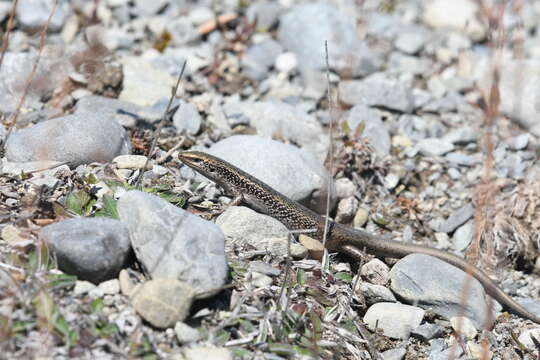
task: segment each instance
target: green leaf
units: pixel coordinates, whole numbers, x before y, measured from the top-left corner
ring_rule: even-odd
[[[87,176],[86,181],[87,183],[93,185],[98,183],[99,181],[94,174],[91,173]]]
[[[90,306],[92,313],[97,313],[102,311],[104,307],[103,300],[100,298],[95,298],[90,304]]]
[[[54,328],[57,333],[62,336],[66,344],[70,347],[76,344],[78,340],[79,336],[78,332],[70,328],[69,325],[63,316],[59,315],[54,324]]]
[[[295,349],[291,345],[284,343],[269,343],[268,345],[269,351],[275,354],[280,355],[294,355],[296,354]]]
[[[345,135],[349,134],[351,130],[347,121],[342,121],[341,124],[341,130],[344,135]]]
[[[95,216],[98,217],[109,217],[115,219],[119,219],[119,217],[117,209],[117,203],[118,201],[113,198],[114,197],[108,195],[104,195],[102,199],[103,203],[103,208],[96,212]]]
[[[353,279],[353,277],[351,273],[347,272],[339,272],[335,274],[335,278],[340,280],[346,283],[351,283]]]
[[[34,306],[38,317],[40,322],[40,325],[48,328],[52,328],[52,323],[53,315],[56,310],[54,302],[51,296],[47,292],[42,290],[36,296],[32,301],[32,303]]]
[[[306,274],[304,270],[303,269],[299,269],[297,272],[297,283],[302,286],[306,285],[305,284],[306,278]]]
[[[47,285],[49,289],[54,289],[66,287],[74,285],[77,280],[77,276],[61,273],[62,274],[57,274],[53,275],[53,278],[49,281]]]
[[[71,211],[78,215],[82,216],[89,213],[95,201],[91,196],[91,195],[84,191],[80,190],[80,191],[73,192],[67,195],[65,201],[65,206]]]

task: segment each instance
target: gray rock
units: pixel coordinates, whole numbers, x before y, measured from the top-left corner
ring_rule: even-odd
[[[457,228],[452,238],[453,247],[458,251],[462,252],[468,247],[472,240],[474,232],[474,225],[472,221],[468,221],[463,225]]]
[[[186,283],[173,279],[158,278],[147,281],[135,290],[132,297],[132,304],[136,312],[145,320],[155,327],[160,328],[168,328],[173,326],[176,322],[184,320],[189,314],[190,308],[195,296],[195,290]]]
[[[535,300],[531,298],[517,298],[516,300],[518,303],[522,305],[532,313],[535,314],[540,315],[540,301]]]
[[[241,60],[241,62],[243,69],[243,73],[249,78],[253,80],[260,81],[266,77],[271,66],[273,66],[275,61],[279,54],[283,52],[281,45],[270,38],[259,43],[255,44],[248,48]]]
[[[10,13],[11,9],[11,5],[10,2],[7,2],[4,1],[0,2],[0,22],[2,22],[7,18]]]
[[[122,91],[119,96],[119,100],[127,101],[142,106],[151,106],[163,99],[168,99],[175,84],[176,80],[166,71],[156,68],[149,62],[139,56],[129,56],[121,59],[124,74]]]
[[[458,165],[469,166],[473,166],[480,163],[481,161],[481,154],[469,155],[464,154],[459,152],[450,152],[445,155],[445,158],[450,162]]]
[[[419,141],[417,145],[419,151],[423,156],[430,157],[441,156],[455,149],[452,143],[448,142],[443,139],[431,138],[427,138]]]
[[[433,62],[431,59],[424,57],[419,57],[405,54],[398,52],[394,52],[390,54],[388,62],[388,71],[392,74],[397,74],[397,75],[406,73],[414,75],[421,75],[426,73],[433,67]],[[421,107],[431,99],[431,96],[427,93],[418,88],[413,89],[413,94],[415,107]]]
[[[98,286],[103,292],[104,295],[114,295],[119,293],[120,291],[120,284],[118,279],[112,279],[105,281],[101,282]]]
[[[426,323],[419,326],[411,332],[411,336],[419,338],[424,341],[426,341],[443,336],[446,330],[441,325],[437,324]]]
[[[172,35],[171,47],[179,47],[188,45],[188,44],[196,42],[201,36],[188,17],[182,16],[177,16],[167,21],[167,30],[169,30]]]
[[[335,184],[336,194],[337,198],[341,199],[353,196],[355,194],[356,190],[356,186],[349,178],[343,177],[335,180]]]
[[[201,128],[202,120],[196,105],[180,100],[180,106],[176,113],[174,114],[173,119],[173,123],[176,128],[179,132],[185,131],[186,133],[191,135],[195,135],[199,132]]]
[[[248,9],[246,11],[246,16],[249,22],[256,22],[257,29],[263,31],[267,31],[271,28],[277,23],[279,15],[282,11],[282,6],[278,2],[266,0],[260,1],[250,2]]]
[[[33,31],[42,30],[49,18],[53,9],[55,1],[53,0],[27,0],[18,2],[16,12],[16,17],[21,27],[26,30]],[[71,8],[67,0],[59,0],[49,25],[48,26],[48,31],[55,32],[61,30],[67,18],[71,13]]]
[[[154,1],[138,0],[134,0],[134,9],[135,14],[141,17],[154,15],[162,10],[169,4],[170,0],[158,0]]]
[[[112,161],[112,163],[115,164],[118,169],[140,169],[144,168],[148,159],[145,155],[121,155],[116,157]],[[150,161],[149,166],[151,169],[152,165],[152,161]]]
[[[232,360],[235,358],[232,352],[228,348],[220,347],[193,347],[191,348],[185,348],[183,351],[183,359],[196,360],[204,360],[208,359],[217,360]]]
[[[292,142],[316,155],[322,162],[326,156],[329,144],[329,140],[318,121],[311,115],[287,103],[275,101],[266,101],[264,102],[238,102],[226,104],[223,109],[229,120],[237,118],[249,119],[249,123],[256,128],[258,135],[266,138],[273,139],[277,137]]]
[[[280,18],[280,24],[278,32],[278,39],[285,48],[297,54],[299,62],[304,66],[319,69],[326,69],[324,40],[328,40],[328,54],[330,66],[340,72],[348,69],[355,76],[364,76],[374,71],[379,66],[375,56],[370,50],[358,37],[354,18],[348,14],[342,13],[335,8],[325,3],[306,3],[294,7]]]
[[[80,279],[86,280],[97,284],[103,281],[116,277],[130,254],[131,248],[128,230],[120,221],[107,218],[74,218],[46,226],[39,231],[39,238],[48,244],[57,258],[59,268],[66,273],[75,275]]]
[[[462,356],[463,354],[463,348],[458,344],[454,343],[454,345],[449,348],[443,339],[435,339],[430,341],[431,346],[429,355],[428,360],[440,360],[457,359],[455,360],[464,359]]]
[[[211,291],[224,285],[228,275],[228,268],[224,251],[224,235],[216,225],[172,205],[159,197],[138,191],[129,191],[120,198],[117,206],[119,217],[128,227],[131,237],[132,245],[139,260],[153,278],[162,278],[177,279],[187,283],[193,287],[197,294],[205,292],[201,297],[208,297],[214,295]]]
[[[356,213],[358,207],[359,201],[353,196],[347,198],[341,199],[338,203],[337,209],[335,217],[335,221],[339,223],[350,223],[353,219]]]
[[[537,97],[540,92],[540,60],[536,59],[518,60],[511,60],[509,59],[504,61],[500,70],[500,79],[499,83],[500,99],[500,111],[505,115],[522,126],[536,136],[540,136],[540,122],[538,122],[538,115],[540,108]],[[489,89],[491,76],[490,66],[486,66],[483,76],[480,80],[480,86],[484,89]]]
[[[412,55],[418,53],[424,46],[428,39],[429,32],[424,28],[420,26],[411,26],[399,32],[394,42],[395,47],[400,51]]]
[[[289,233],[286,227],[280,222],[269,216],[258,213],[246,207],[231,206],[222,214],[216,219],[216,223],[224,233],[228,241],[235,243],[248,245],[258,250],[264,250],[274,255],[281,256],[286,256],[287,252],[288,235]],[[302,246],[297,244],[292,244],[292,246]]]
[[[533,338],[538,341],[540,338],[540,328],[531,328],[522,331],[518,338],[519,342],[523,345],[528,349],[532,351],[536,351],[538,350],[537,346],[533,340]]]
[[[475,278],[469,278],[465,272],[439,259],[423,254],[413,254],[407,256],[396,263],[390,273],[392,291],[406,301],[430,310],[447,319],[460,315],[464,315],[470,318],[479,329],[485,325],[487,314],[486,296],[482,286]],[[464,297],[463,293],[466,282],[469,286],[464,307]]]
[[[451,326],[454,331],[454,333],[458,334],[463,337],[467,340],[472,340],[477,336],[478,332],[473,323],[469,318],[461,316],[451,317],[450,322]]]
[[[509,149],[516,150],[523,150],[527,147],[529,140],[529,134],[525,133],[518,136],[513,137],[506,142],[507,144]]]
[[[468,204],[455,211],[443,222],[436,228],[433,229],[438,232],[450,233],[454,231],[458,227],[463,224],[471,218],[474,214],[474,207],[470,204]]]
[[[66,162],[71,166],[76,166],[93,162],[108,162],[118,155],[130,153],[131,147],[129,138],[125,130],[113,119],[98,113],[79,113],[43,122],[27,128],[14,131],[6,143],[6,157],[9,161],[20,162],[48,160]]]
[[[320,213],[324,213],[326,209],[327,182],[331,181],[329,175],[323,165],[311,154],[303,150],[290,145],[257,136],[243,135],[236,135],[220,141],[212,146],[207,152],[225,160],[245,171],[292,199],[298,201]],[[331,191],[331,208],[335,207],[335,190],[332,182]]]
[[[178,340],[181,344],[186,344],[194,342],[200,340],[201,336],[200,332],[196,329],[182,322],[176,322],[174,329],[175,333]]]
[[[374,258],[367,263],[362,266],[360,272],[361,276],[369,281],[370,283],[378,285],[384,285],[388,282],[389,278],[389,273],[390,269],[385,263],[378,259]]]
[[[387,129],[382,120],[383,116],[381,112],[375,109],[372,109],[363,104],[359,104],[352,107],[348,113],[345,119],[352,135],[353,135],[358,127],[362,122],[365,126],[361,136],[367,138],[379,155],[384,156],[390,155],[391,141],[388,129]]]
[[[471,143],[476,142],[479,134],[477,130],[472,127],[468,126],[460,126],[459,128],[450,130],[447,134],[444,135],[444,140],[452,143],[456,145],[465,145]]]
[[[32,70],[38,54],[35,50],[30,49],[28,52],[6,52],[0,71],[0,111],[6,113],[13,113],[16,109],[26,87],[28,76]],[[62,54],[52,50],[50,51],[44,51],[37,66],[33,80],[30,86],[31,91],[26,92],[25,96],[25,100],[22,106],[23,109],[39,109],[43,106],[41,100],[50,97],[55,89],[61,86],[67,77],[69,71],[72,67]],[[10,39],[10,44],[13,44],[13,35]],[[27,3],[23,1],[17,4]],[[46,82],[41,80],[46,78]]]
[[[390,349],[385,351],[381,353],[381,356],[382,360],[399,360],[404,359],[407,352],[408,351],[404,348],[400,347],[398,348]]]
[[[356,294],[361,295],[366,299],[366,304],[370,305],[381,302],[398,302],[393,294],[387,287],[380,285],[376,285],[365,282],[358,281],[356,289],[354,290]]]
[[[396,303],[377,303],[369,307],[363,319],[369,329],[373,331],[377,328],[382,329],[385,336],[396,339],[405,339],[409,337],[411,331],[420,325],[425,313],[423,309],[413,306]]]
[[[477,3],[471,0],[455,0],[451,2],[444,0],[435,0],[428,3],[424,11],[423,19],[426,24],[435,28],[456,30],[468,35],[473,41],[479,41],[485,38],[487,31],[486,27],[482,24],[478,16],[479,9]]]
[[[78,101],[75,107],[75,113],[98,113],[102,116],[106,116],[112,118],[125,127],[135,127],[138,121],[144,120],[152,122],[159,120],[163,113],[151,113],[145,108],[130,102],[97,95],[90,95],[82,98]]]
[[[341,99],[344,103],[352,105],[363,104],[368,106],[379,107],[406,113],[410,113],[414,108],[414,100],[411,90],[403,84],[385,77],[381,72],[362,80],[349,80],[341,81],[338,87]]]

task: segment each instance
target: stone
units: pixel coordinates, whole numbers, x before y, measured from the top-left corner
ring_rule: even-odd
[[[528,349],[532,351],[536,351],[538,350],[537,346],[533,340],[533,336],[537,341],[540,341],[540,328],[538,327],[533,327],[535,328],[526,329],[521,332],[518,338],[518,341],[522,344]]]
[[[445,220],[438,226],[434,230],[438,232],[450,233],[470,219],[474,214],[474,209],[471,203],[464,206],[456,210]]]
[[[69,274],[75,275],[80,279],[89,281],[95,284],[116,277],[129,256],[131,249],[128,230],[120,221],[108,218],[73,218],[49,225],[41,229],[38,235],[40,239],[50,246],[51,251],[57,258],[59,269]]]
[[[228,277],[228,268],[224,250],[224,236],[221,230],[215,224],[185,211],[156,196],[138,191],[127,191],[118,202],[117,208],[120,220],[126,225],[129,231],[133,248],[138,259],[153,279],[158,278],[176,279],[189,284],[200,297],[208,297],[214,295],[216,290],[224,285]]]
[[[326,69],[324,39],[328,40],[328,54],[330,66],[339,72],[348,70],[354,76],[364,76],[374,71],[379,66],[375,55],[358,37],[354,17],[346,13],[342,13],[332,6],[321,2],[322,3],[306,3],[295,6],[280,17],[280,25],[278,31],[278,40],[286,49],[293,52],[297,55],[299,63],[304,67],[319,69]]]
[[[406,301],[430,310],[444,318],[449,319],[455,316],[466,316],[470,318],[478,329],[483,328],[486,320],[488,308],[483,287],[475,278],[471,278],[462,270],[434,257],[422,254],[411,254],[398,261],[390,272],[391,289],[398,296]],[[466,282],[468,287],[465,298],[463,292]],[[495,316],[489,316],[492,320]]]
[[[118,155],[131,153],[130,141],[127,133],[115,120],[97,113],[79,113],[46,121],[27,128],[14,131],[6,143],[6,158],[10,161],[17,162],[40,161],[52,161],[67,162],[69,166],[75,167],[81,164],[88,164],[94,162],[108,162]]]
[[[229,120],[241,118],[248,121],[251,126],[255,128],[258,136],[270,139],[280,138],[298,145],[300,147],[314,154],[322,164],[328,150],[329,142],[328,136],[324,132],[322,127],[315,117],[296,107],[286,103],[278,101],[260,101],[256,102],[232,102],[227,104],[222,108]]]
[[[105,281],[101,282],[98,286],[103,292],[106,295],[114,295],[119,293],[120,291],[120,284],[118,279],[112,279]]]
[[[400,347],[398,348],[390,349],[385,351],[380,354],[382,359],[383,360],[400,360],[404,359],[407,352],[408,351],[404,348]]]
[[[353,196],[354,195],[356,191],[356,187],[354,183],[349,179],[345,177],[340,178],[335,180],[335,184],[336,194],[337,198],[341,199]]]
[[[356,213],[358,207],[359,201],[354,197],[352,196],[347,198],[341,199],[338,203],[337,210],[335,218],[335,221],[339,223],[350,223],[353,219]]]
[[[201,337],[200,332],[196,329],[180,321],[175,324],[174,331],[178,340],[182,344],[187,344],[198,341]]]
[[[419,151],[423,156],[430,157],[441,156],[449,152],[454,150],[454,146],[452,143],[444,141],[443,139],[433,138],[427,138],[419,141],[417,145]]]
[[[473,221],[469,221],[464,224],[458,227],[454,233],[452,237],[452,241],[454,249],[461,252],[467,249],[473,238],[474,232],[474,225]]]
[[[371,331],[375,331],[376,328],[382,329],[383,335],[395,339],[405,339],[409,337],[411,331],[420,325],[425,313],[423,309],[413,306],[396,303],[385,303],[381,302],[370,306],[363,318],[363,320]]]
[[[268,0],[250,2],[248,7],[246,11],[246,17],[249,22],[256,22],[256,26],[259,31],[267,31],[273,27],[277,22],[280,15],[282,11],[282,5],[277,2]]]
[[[400,51],[412,55],[418,53],[424,46],[428,39],[427,36],[430,32],[422,27],[418,26],[412,27],[406,28],[398,34],[394,42],[395,47]]]
[[[173,118],[173,123],[179,133],[184,131],[190,135],[195,135],[200,132],[202,123],[202,119],[197,108],[194,104],[183,101],[185,100],[180,100],[179,103],[180,107],[174,115]]]
[[[281,222],[269,216],[258,213],[246,207],[230,206],[216,219],[216,223],[224,233],[227,240],[233,243],[246,244],[260,250],[268,250],[271,254],[283,256],[287,254],[287,242],[288,230]],[[282,239],[280,247],[274,240],[279,238]]]
[[[390,270],[388,266],[380,260],[376,258],[374,258],[367,263],[362,266],[360,272],[361,276],[366,279],[371,283],[377,285],[386,285],[389,279],[389,272]]]
[[[265,183],[286,196],[320,213],[325,213],[327,200],[326,195],[328,191],[328,181],[331,181],[330,192],[330,209],[334,208],[336,201],[333,182],[324,166],[311,153],[293,146],[258,136],[250,135],[235,135],[227,138],[216,143],[206,151],[236,166]]]
[[[53,9],[55,2],[54,0],[25,0],[17,3],[16,13],[16,18],[20,26],[26,30],[34,32],[41,30],[47,23]],[[48,26],[48,31],[53,32],[57,32],[61,30],[66,20],[71,13],[71,7],[68,0],[59,0],[56,6],[54,13]]]
[[[438,324],[425,323],[419,326],[411,332],[411,336],[419,338],[424,341],[428,341],[435,338],[442,337],[445,332],[445,328]]]
[[[472,340],[477,336],[478,332],[473,323],[469,318],[461,316],[458,316],[450,318],[450,323],[455,333],[459,334],[467,340]]]
[[[403,84],[388,78],[383,73],[376,73],[362,80],[344,80],[339,83],[338,90],[342,101],[347,104],[352,105],[362,104],[373,107],[379,107],[406,113],[411,113],[414,109],[414,99],[412,95],[412,91]]]
[[[106,116],[112,118],[123,126],[130,128],[135,127],[138,121],[143,121],[143,120],[151,122],[158,121],[163,113],[154,113],[143,107],[130,102],[96,95],[92,95],[88,96],[85,96],[78,100],[75,109],[75,113],[84,113],[91,112],[98,113],[102,116]]]
[[[158,278],[147,281],[134,292],[132,299],[132,304],[138,314],[153,326],[157,328],[169,328],[179,321],[183,321],[189,314],[189,311],[195,295],[195,291],[188,284],[175,279],[170,279]]]
[[[147,157],[143,155],[121,155],[116,157],[111,161],[116,165],[118,169],[142,169],[146,165]],[[150,161],[148,165],[152,166],[152,161]]]
[[[356,228],[360,228],[364,226],[368,219],[369,214],[367,210],[364,208],[360,207],[357,211],[355,216],[353,220],[353,226]]]
[[[141,106],[151,106],[163,99],[168,99],[171,95],[171,90],[174,86],[176,81],[169,73],[155,67],[150,63],[144,59],[138,56],[130,56],[121,59],[124,74],[123,87],[122,91],[119,96],[119,100],[128,101]]]
[[[363,104],[359,104],[352,107],[346,115],[345,120],[350,131],[349,137],[354,135],[361,123],[364,128],[361,134],[362,137],[366,138],[380,156],[384,157],[390,154],[391,144],[391,140],[388,129],[387,129],[382,120],[383,116],[381,112],[375,109],[372,109]]]
[[[217,347],[194,347],[190,348],[183,349],[184,360],[206,360],[210,359],[215,360],[233,360],[234,358],[232,353],[229,349],[222,347],[221,348]]]
[[[88,281],[81,280],[77,280],[73,289],[73,295],[76,296],[83,295],[88,293],[97,287],[96,286],[96,285]]]
[[[271,66],[273,66],[278,56],[283,50],[280,44],[270,38],[269,38],[259,43],[255,44],[248,48],[241,60],[243,72],[247,77],[253,80],[258,81],[262,80],[266,77]]]
[[[397,302],[396,298],[390,290],[386,287],[381,285],[376,285],[365,282],[359,281],[358,280],[356,288],[355,287],[354,291],[357,296],[363,296],[366,300],[366,304],[370,305],[381,302]]]
[[[459,31],[469,36],[472,40],[477,41],[483,40],[487,34],[487,30],[484,25],[480,22],[478,6],[476,2],[471,0],[455,0],[451,2],[444,0],[434,0],[428,3],[424,11],[423,19],[426,24],[435,28],[455,30]]]

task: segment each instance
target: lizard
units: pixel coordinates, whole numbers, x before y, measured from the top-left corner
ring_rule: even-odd
[[[410,254],[417,253],[429,255],[442,260],[470,274],[480,282],[486,292],[510,311],[519,316],[540,324],[540,316],[533,314],[507,294],[483,271],[469,263],[464,259],[445,251],[425,246],[400,242],[393,240],[331,221],[293,200],[280,193],[265,183],[226,161],[212,155],[198,151],[184,151],[179,153],[178,157],[181,162],[219,185],[229,194],[234,196],[233,204],[243,203],[257,211],[268,215],[280,221],[290,230],[299,230],[314,229],[309,236],[321,241],[326,236],[325,247],[331,252],[339,252],[360,260],[364,251],[378,257],[401,258]]]

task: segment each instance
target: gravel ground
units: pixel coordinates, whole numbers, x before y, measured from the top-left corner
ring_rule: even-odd
[[[342,254],[329,254],[308,233],[295,237],[278,220],[231,202],[230,194],[177,160],[180,150],[201,150],[231,162],[296,201],[324,215],[326,209],[336,221],[400,241],[438,248],[464,257],[484,270],[530,312],[540,315],[540,220],[540,188],[538,99],[540,91],[540,5],[534,0],[511,2],[480,0],[355,1],[351,0],[281,1],[0,0],[0,137],[2,141],[0,180],[0,358],[11,359],[434,359],[538,359],[540,348],[540,325],[509,313],[485,294],[481,285],[462,271],[427,255],[413,254],[401,259],[378,259],[366,254],[361,263]]]

